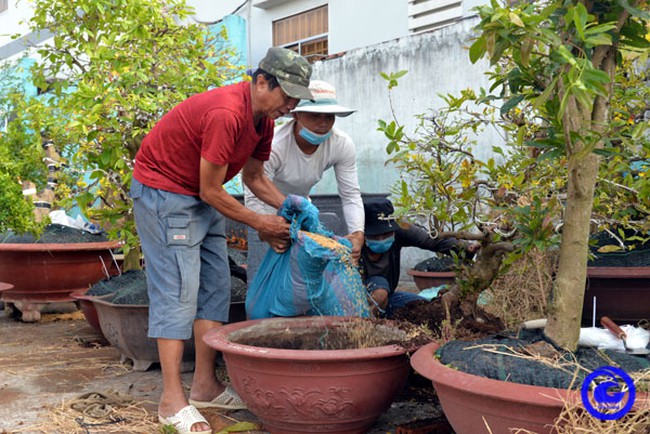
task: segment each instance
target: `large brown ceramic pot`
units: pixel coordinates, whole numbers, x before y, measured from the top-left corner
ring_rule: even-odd
[[[11,283],[15,288],[2,292],[2,300],[9,303],[22,312],[22,320],[27,321],[40,321],[40,311],[49,303],[73,301],[70,295],[75,290],[84,290],[106,276],[106,272],[110,272],[112,260],[111,250],[120,247],[119,241],[104,241],[102,242],[72,243],[0,243],[0,281]]]
[[[93,301],[94,296],[86,295],[87,290],[79,290],[73,291],[70,295],[79,304],[87,322],[100,336],[104,337],[100,324],[96,308]],[[111,296],[109,293],[100,298],[107,298]]]
[[[583,325],[587,326],[592,324],[594,296],[596,304],[596,318],[607,316],[619,323],[635,324],[644,320],[650,320],[650,266],[641,266],[633,267],[587,267],[587,281],[583,307]]]
[[[445,415],[457,434],[507,434],[518,429],[526,429],[539,434],[550,433],[550,427],[559,415],[567,399],[580,401],[580,393],[561,389],[533,386],[491,379],[469,374],[447,367],[440,362],[434,353],[440,346],[436,343],[431,343],[417,350],[411,358],[411,364],[416,372],[431,380],[436,391]]]
[[[412,277],[417,288],[417,289],[422,290],[443,285],[450,285],[454,284],[456,275],[455,271],[436,272],[424,271],[420,271],[413,269],[409,269],[406,273]]]
[[[95,308],[101,332],[109,343],[120,351],[122,362],[129,358],[133,363],[133,369],[139,371],[145,371],[160,360],[158,352],[157,341],[148,337],[148,305],[115,304],[109,301],[106,296],[85,296],[86,300],[92,302]],[[182,371],[187,372],[192,370],[195,349],[193,337],[185,342]]]
[[[248,345],[248,339],[262,336],[266,338],[283,337],[287,349],[300,337],[309,334],[325,338],[350,325],[354,318],[332,317],[299,317],[252,320],[231,324],[209,331],[203,339],[208,345],[222,352],[232,385],[246,403],[248,407],[264,424],[264,428],[272,433],[294,434],[301,433],[365,433],[391,404],[395,396],[405,385],[409,370],[405,349],[395,345],[390,345],[361,349],[319,350],[285,349]]]
[[[521,429],[540,434],[553,434],[552,426],[564,407],[565,403],[584,409],[580,390],[570,390],[528,385],[491,379],[469,374],[443,365],[435,355],[440,344],[432,343],[418,349],[411,358],[411,364],[417,373],[431,380],[438,396],[443,410],[456,434],[509,434]],[[636,398],[632,411],[640,409],[650,399],[646,391],[637,391]]]

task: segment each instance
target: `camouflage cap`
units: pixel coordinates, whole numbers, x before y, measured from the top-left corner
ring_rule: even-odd
[[[313,100],[312,94],[308,88],[312,71],[312,67],[304,57],[291,50],[279,47],[271,47],[259,64],[259,68],[268,73],[276,77],[280,86],[285,93],[292,98]]]

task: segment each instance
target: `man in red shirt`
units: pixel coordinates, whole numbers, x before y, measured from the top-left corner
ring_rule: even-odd
[[[264,174],[263,163],[269,158],[275,119],[290,112],[301,99],[313,99],[308,89],[311,67],[303,57],[289,50],[275,47],[269,50],[252,77],[252,82],[242,82],[194,95],[176,106],[157,123],[144,139],[136,158],[131,190],[137,227],[145,259],[149,300],[149,337],[157,339],[163,380],[163,390],[158,408],[160,423],[173,425],[181,433],[211,433],[210,426],[196,408],[213,407],[231,409],[246,408],[234,391],[217,380],[214,369],[216,354],[202,339],[206,332],[227,322],[230,299],[230,278],[225,235],[225,217],[243,223],[261,232],[276,251],[283,252],[289,247],[289,223],[281,216],[257,214],[243,206],[222,187],[241,170],[243,181],[257,197],[275,208],[280,208],[285,197]],[[195,370],[188,402],[181,381],[181,363],[185,339],[190,339],[193,331],[195,347]]]

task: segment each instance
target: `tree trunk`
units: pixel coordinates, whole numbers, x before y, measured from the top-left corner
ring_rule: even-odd
[[[548,337],[561,347],[572,351],[576,349],[579,336],[587,269],[589,228],[596,180],[598,171],[599,159],[596,154],[591,153],[587,158],[576,158],[569,169],[567,203],[563,228],[558,271],[552,294],[552,307],[549,312],[548,321],[545,331]]]
[[[545,330],[546,335],[559,346],[571,351],[576,351],[580,332],[583,302],[586,284],[589,233],[594,194],[600,160],[597,154],[586,148],[584,143],[576,143],[572,150],[570,143],[566,143],[569,152],[569,166],[567,196],[567,204],[563,226],[557,277],[553,287],[551,305]],[[566,137],[571,137],[570,133],[586,134],[590,131],[601,136],[609,119],[609,99],[596,96],[591,113],[586,116],[581,116],[582,112],[574,102],[568,104],[565,120]],[[610,95],[616,67],[616,47],[600,47],[593,59],[599,61],[593,65],[607,73],[610,77],[609,91]],[[602,148],[602,140],[598,140],[594,148]]]

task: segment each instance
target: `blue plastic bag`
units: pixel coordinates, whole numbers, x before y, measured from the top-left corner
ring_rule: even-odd
[[[292,222],[290,232],[292,244],[286,253],[279,254],[269,249],[247,291],[246,310],[248,319],[256,319],[276,316],[287,317],[306,315],[335,315],[369,317],[370,312],[365,289],[358,271],[351,263],[351,244],[349,240],[338,237],[322,226],[318,218],[318,209],[305,198],[289,194],[278,214]]]

